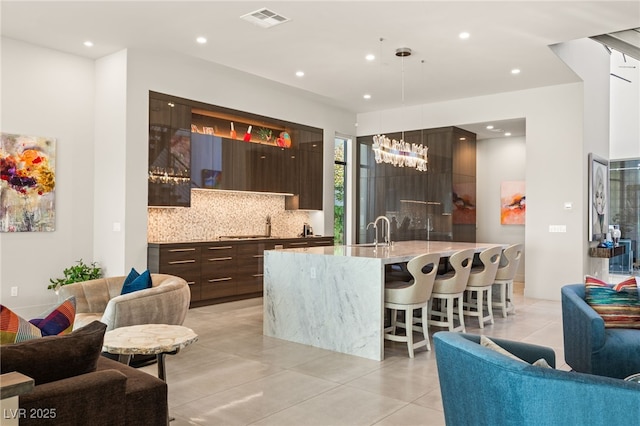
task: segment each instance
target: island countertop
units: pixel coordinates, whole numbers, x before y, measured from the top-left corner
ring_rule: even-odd
[[[498,246],[507,247],[503,244],[439,241],[431,241],[414,240],[395,242],[390,246],[380,245],[376,247],[371,244],[364,244],[336,246],[297,248],[286,249],[288,252],[321,255],[345,257],[380,259],[383,264],[389,264],[407,262],[418,255],[430,253],[438,253],[442,257],[448,257],[457,251],[467,249],[473,249],[478,252],[490,247]]]

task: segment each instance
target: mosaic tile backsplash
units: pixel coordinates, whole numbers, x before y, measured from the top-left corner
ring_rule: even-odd
[[[302,232],[303,224],[309,221],[309,212],[285,210],[285,195],[263,194],[208,190],[191,190],[191,208],[148,208],[148,242],[179,242],[197,240],[212,240],[222,236],[253,235],[264,235],[267,215],[271,217],[271,235],[280,238],[296,237]]]

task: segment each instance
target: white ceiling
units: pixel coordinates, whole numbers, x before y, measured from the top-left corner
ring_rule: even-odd
[[[548,45],[626,29],[640,27],[640,1],[568,1],[504,2],[462,1],[161,1],[11,1],[1,0],[1,36],[11,38],[94,59],[128,48],[169,50],[211,61],[313,93],[327,103],[356,113],[505,92],[578,81],[577,76],[554,55]],[[240,16],[266,7],[292,20],[268,30],[242,20]],[[403,60],[393,54],[398,47],[411,47],[413,55]],[[508,125],[517,123],[524,134],[524,120],[514,123],[502,122],[495,125],[508,131]],[[462,40],[457,35],[463,31],[471,33],[470,39]],[[205,36],[209,41],[203,45],[195,43],[198,36]],[[371,63],[364,59],[369,52],[377,56]],[[95,43],[90,49],[82,45],[86,39]],[[297,69],[306,72],[303,78],[294,76]],[[522,70],[518,76],[510,74],[513,67]],[[402,101],[403,64],[405,95]],[[372,95],[370,100],[362,99],[365,93]]]

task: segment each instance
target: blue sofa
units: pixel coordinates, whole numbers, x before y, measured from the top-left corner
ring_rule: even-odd
[[[604,328],[604,322],[598,313],[585,302],[585,284],[572,284],[562,287],[561,292],[565,361],[574,371],[616,378],[624,378],[636,373],[640,373],[640,329],[626,329]]]
[[[640,417],[640,384],[611,378],[534,366],[506,356],[479,344],[480,336],[449,332],[438,332],[433,335],[434,345],[446,424],[451,426],[478,425],[497,426],[504,425],[531,426],[560,425],[617,425],[638,424]],[[544,358],[550,366],[555,366],[555,354],[551,348],[500,339],[491,338],[494,342],[528,363]]]

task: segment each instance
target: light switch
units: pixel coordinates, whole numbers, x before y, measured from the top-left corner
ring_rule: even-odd
[[[565,202],[564,205],[564,209],[567,210],[571,210],[572,208],[572,202]]]
[[[121,223],[117,222],[114,222],[113,225],[113,231],[116,232],[120,232],[121,230]]]

